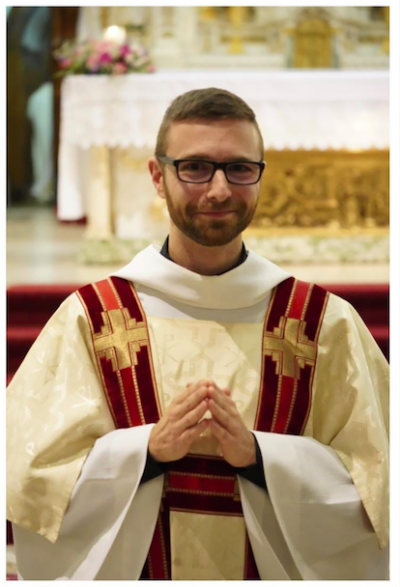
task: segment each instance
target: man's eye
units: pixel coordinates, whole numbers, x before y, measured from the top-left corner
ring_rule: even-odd
[[[206,163],[201,161],[189,161],[185,162],[180,163],[180,171],[187,172],[197,172],[201,171],[208,170],[209,166],[210,165]]]
[[[233,164],[229,166],[229,169],[234,172],[247,172],[251,171],[251,167],[248,165],[241,163],[236,163],[238,164]]]

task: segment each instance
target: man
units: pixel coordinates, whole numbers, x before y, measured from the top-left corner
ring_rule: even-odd
[[[63,303],[34,345],[9,387],[9,484],[8,515],[13,524],[19,574],[22,579],[200,579],[327,580],[387,578],[387,467],[387,362],[352,306],[319,287],[299,281],[245,247],[240,234],[250,223],[256,207],[263,170],[263,141],[253,112],[240,98],[225,91],[211,88],[186,93],[175,100],[165,114],[149,169],[159,197],[166,199],[171,221],[170,233],[161,250],[152,245],[110,278],[82,288]]]

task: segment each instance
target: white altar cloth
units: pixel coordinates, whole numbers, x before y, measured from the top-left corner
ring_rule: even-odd
[[[330,70],[310,71],[253,71],[249,72],[221,71],[159,72],[152,74],[132,74],[116,77],[101,75],[85,75],[69,76],[63,80],[61,95],[61,116],[58,185],[58,216],[60,220],[75,220],[87,214],[86,195],[89,157],[87,150],[93,146],[153,148],[160,123],[167,107],[176,96],[192,89],[215,86],[226,89],[239,95],[254,109],[264,138],[266,149],[343,149],[389,148],[389,71],[334,71]]]

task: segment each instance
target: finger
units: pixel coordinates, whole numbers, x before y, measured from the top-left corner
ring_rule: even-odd
[[[171,407],[172,405],[176,406],[181,404],[185,402],[185,400],[198,390],[200,387],[205,386],[204,380],[200,380],[200,381],[190,385],[190,387],[186,387],[186,389],[178,395],[174,399],[171,403]]]
[[[209,398],[214,400],[219,406],[227,411],[232,415],[235,415],[237,412],[236,405],[231,399],[228,395],[221,390],[217,389],[215,388],[209,388],[208,395]]]
[[[182,434],[186,430],[192,427],[198,423],[204,415],[208,409],[208,403],[204,399],[199,405],[185,415],[180,421],[176,423],[175,428],[178,434]]]
[[[216,419],[219,425],[220,425],[227,430],[230,430],[232,426],[231,421],[231,416],[225,409],[220,407],[213,399],[210,399],[208,403],[208,407],[214,419]]]
[[[189,395],[198,389],[199,387],[202,383],[202,381],[197,381],[199,382],[192,383],[188,383],[183,391],[179,394],[178,394],[174,400],[175,403],[182,403],[186,398]]]
[[[226,390],[229,391],[228,388],[220,388],[216,383],[212,381],[208,386],[211,392],[212,391],[215,393],[224,394],[225,389]]]
[[[207,385],[210,389],[214,389],[215,391],[223,393],[222,392],[222,390],[213,380],[209,381]]]
[[[180,404],[184,402],[186,398],[203,386],[207,386],[208,379],[200,379],[200,380],[186,385],[186,389],[176,396],[175,400],[174,398],[174,403]]]
[[[207,387],[203,385],[199,387],[199,388],[187,395],[186,399],[178,405],[177,410],[180,417],[182,417],[189,412],[199,405],[202,401],[206,399],[208,395]]]
[[[222,426],[221,426],[219,422],[213,418],[208,421],[208,426],[213,435],[214,435],[221,444],[225,442],[230,439],[231,439],[231,436],[228,430],[227,430]]]
[[[183,443],[192,442],[206,430],[208,426],[209,420],[202,420],[202,421],[187,429],[181,436],[180,441]]]
[[[221,388],[219,387],[214,383],[212,386],[216,391],[221,393],[228,397],[230,397],[232,392],[231,391],[229,388],[225,387],[226,388]]]

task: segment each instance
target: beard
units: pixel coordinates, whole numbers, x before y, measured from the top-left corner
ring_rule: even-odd
[[[171,219],[175,226],[187,237],[191,240],[201,245],[209,247],[222,246],[231,242],[247,228],[252,221],[257,205],[258,197],[251,206],[247,205],[245,200],[240,199],[236,202],[228,201],[211,205],[205,209],[201,209],[202,212],[213,212],[234,211],[226,218],[221,219],[215,218],[208,218],[198,214],[199,210],[197,205],[193,203],[187,204],[185,208],[179,208],[176,206],[165,183],[164,188],[168,210]]]

